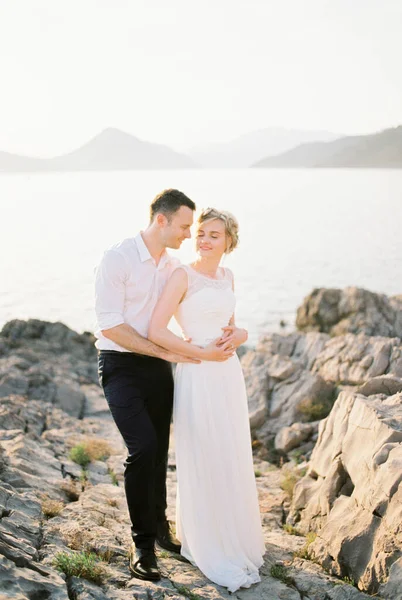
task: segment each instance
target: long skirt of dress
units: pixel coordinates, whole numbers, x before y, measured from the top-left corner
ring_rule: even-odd
[[[227,588],[232,592],[260,581],[258,569],[263,563],[264,545],[252,457],[246,390],[239,360],[236,355],[225,362],[203,362],[199,364],[182,363],[177,366],[175,378],[174,425],[178,484],[177,493],[176,524],[177,537],[182,543],[182,555],[195,565],[212,581]]]

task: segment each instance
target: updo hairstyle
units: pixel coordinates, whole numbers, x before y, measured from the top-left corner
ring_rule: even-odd
[[[214,208],[207,208],[202,211],[197,220],[198,226],[210,220],[219,219],[224,223],[227,240],[227,246],[225,252],[227,255],[234,250],[239,244],[239,238],[238,231],[239,227],[236,219],[233,214],[228,211],[220,211]]]

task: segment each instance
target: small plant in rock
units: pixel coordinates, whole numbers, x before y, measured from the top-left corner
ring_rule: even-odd
[[[306,458],[305,454],[300,450],[298,449],[290,453],[290,457],[293,459],[296,464],[297,465],[303,462]]]
[[[77,551],[81,551],[86,549],[85,538],[85,531],[77,524],[75,524],[67,530],[63,532],[63,536],[62,536],[64,540],[66,545],[73,550]]]
[[[86,449],[84,444],[78,444],[70,450],[69,456],[72,461],[78,464],[84,468],[91,462],[91,458]]]
[[[105,575],[105,571],[98,558],[95,554],[86,552],[72,553],[61,552],[56,554],[52,565],[58,570],[64,573],[68,576],[74,576],[83,578],[98,584],[103,582]]]
[[[274,438],[266,442],[265,446],[262,446],[258,454],[261,459],[268,462],[273,465],[280,467],[284,464],[285,458],[279,451],[275,449]]]
[[[115,554],[115,552],[110,548],[97,548],[95,547],[91,549],[102,561],[106,563],[110,563]]]
[[[292,499],[295,485],[300,478],[300,475],[293,471],[287,469],[284,470],[282,479],[280,483],[280,486],[287,495],[289,499]]]
[[[288,524],[284,524],[283,526],[283,530],[287,533],[291,535],[299,536],[303,536],[303,535],[298,529],[293,526]]]
[[[255,469],[254,473],[256,478],[258,478],[262,476],[263,474],[260,470],[256,469]]]
[[[342,582],[352,586],[356,586],[356,583],[354,579],[347,576],[346,576],[342,578]]]
[[[298,412],[305,418],[307,422],[310,422],[323,419],[328,416],[331,410],[333,405],[333,401],[329,399],[317,399],[305,398],[298,406]]]
[[[312,531],[311,531],[307,533],[306,538],[306,544],[309,545],[313,543],[316,539],[317,537],[317,533]]]
[[[49,519],[58,515],[62,512],[64,506],[63,502],[57,501],[45,496],[42,498],[41,505],[42,511],[45,517]]]
[[[175,586],[177,591],[182,595],[190,600],[202,600],[202,598],[198,595],[193,592],[188,588],[185,586],[181,585],[179,586]]]
[[[304,560],[308,560],[312,561],[313,559],[313,555],[310,551],[307,545],[304,545],[300,550],[296,550],[294,553],[294,557],[300,558]]]
[[[79,478],[79,482],[80,481],[82,486],[85,488],[85,486],[88,482],[88,471],[85,469],[83,469]]]
[[[103,461],[110,457],[112,453],[112,449],[109,443],[105,440],[96,438],[86,440],[83,444],[86,452],[91,460],[98,460]]]
[[[271,566],[270,571],[270,575],[275,578],[278,579],[284,583],[284,584],[289,585],[293,584],[293,579],[289,574],[288,569],[283,565],[279,564],[275,564]]]
[[[106,501],[109,506],[114,507],[118,507],[118,503],[116,499],[112,498],[108,498]]]
[[[309,532],[306,537],[306,542],[305,544],[301,549],[294,552],[294,556],[305,560],[315,561],[314,554],[309,548],[310,544],[312,544],[315,540],[317,536],[318,535],[314,532]]]
[[[119,486],[119,484],[118,479],[116,473],[112,470],[114,469],[109,468],[108,471],[109,476],[111,477],[112,483],[114,485]]]
[[[262,442],[258,439],[254,439],[252,442],[252,448],[253,450],[257,450],[262,447]]]

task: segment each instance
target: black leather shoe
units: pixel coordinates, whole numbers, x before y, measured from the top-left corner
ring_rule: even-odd
[[[169,521],[166,520],[157,524],[157,532],[156,541],[159,546],[164,549],[173,552],[180,554],[181,549],[181,545],[174,535],[171,530]]]
[[[144,549],[136,548],[134,544],[131,545],[129,556],[129,568],[134,577],[144,580],[154,581],[159,580],[161,576],[157,564],[155,553],[153,549]]]

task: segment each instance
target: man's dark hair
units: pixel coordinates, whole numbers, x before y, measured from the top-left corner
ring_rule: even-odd
[[[150,221],[152,222],[156,214],[159,213],[164,214],[170,223],[173,214],[179,210],[181,206],[186,206],[195,212],[196,208],[196,204],[183,193],[176,189],[165,189],[155,197],[150,206]]]

